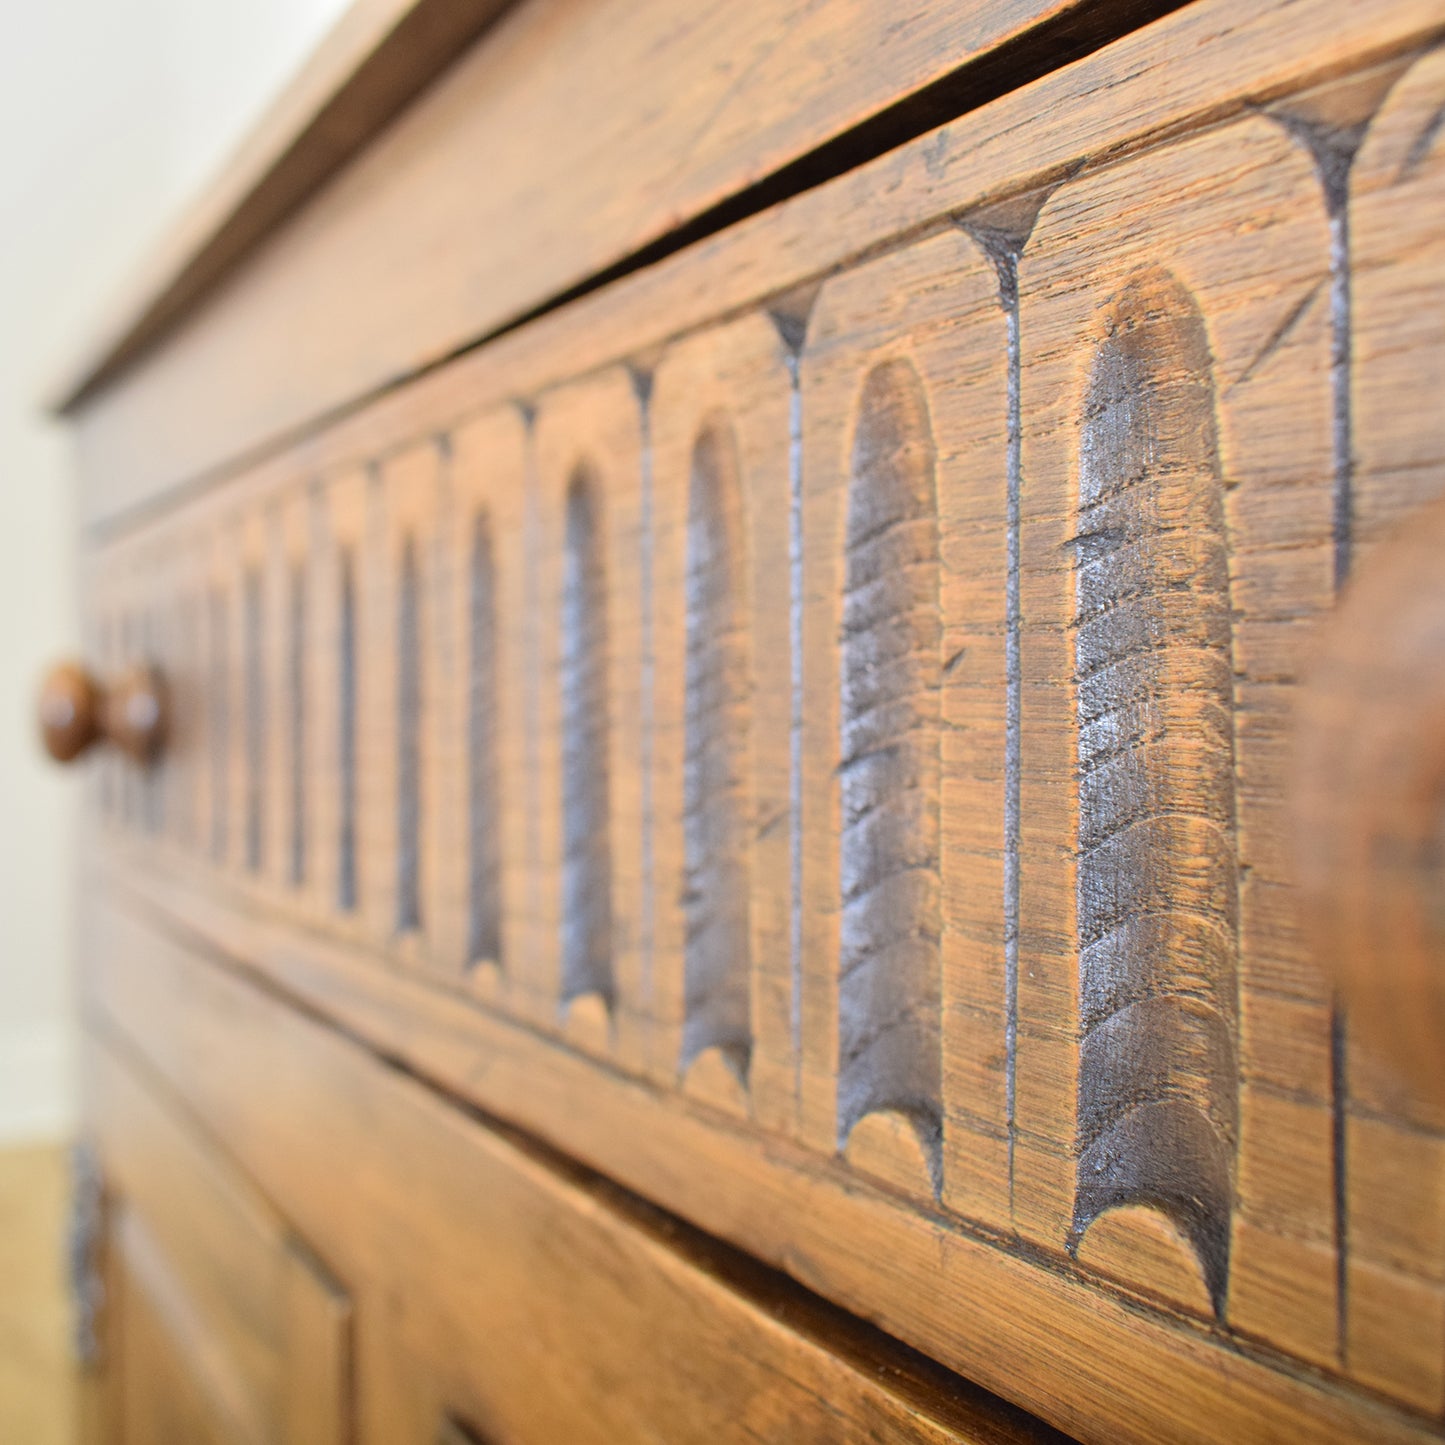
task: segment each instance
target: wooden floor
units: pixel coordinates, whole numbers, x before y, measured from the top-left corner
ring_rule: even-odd
[[[64,1280],[64,1242],[68,1180],[66,1151],[61,1147],[43,1146],[0,1150],[0,1441],[24,1445],[72,1445],[76,1430],[76,1402],[70,1354],[68,1305]]]

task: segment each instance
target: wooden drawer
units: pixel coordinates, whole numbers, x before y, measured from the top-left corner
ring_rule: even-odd
[[[97,1037],[86,1048],[87,1121],[104,1183],[95,1235],[80,1237],[97,1282],[85,1293],[90,1314],[86,1326],[100,1371],[96,1438],[114,1445],[159,1445],[168,1441],[208,1445],[345,1445],[353,1439],[353,1305],[330,1272],[182,1110],[157,1093],[145,1067]]]
[[[215,1310],[191,1312],[178,1334],[205,1368],[179,1375],[232,1385],[198,1401],[178,1432],[128,1413],[124,1445],[210,1440],[318,1445],[356,1439],[395,1445],[566,1441],[864,1440],[1001,1445],[1058,1438],[1006,1406],[579,1169],[485,1126],[348,1041],[110,902],[98,900],[89,968],[91,1007],[87,1040],[90,1113],[115,1198],[120,1259],[131,1261],[133,1198],[174,1228],[160,1240]],[[303,1257],[266,1248],[271,1206],[327,1249],[327,1267],[346,1283],[346,1369],[329,1371],[306,1295],[291,1303],[292,1349],[266,1337],[274,1300]],[[120,1352],[150,1346],[149,1317],[132,1314],[128,1273],[102,1338]],[[274,1388],[290,1369],[293,1413],[284,1423],[257,1410],[232,1431],[214,1400],[252,1404]],[[140,1407],[185,1408],[190,1391],[173,1389],[172,1373],[146,1368]],[[345,1414],[322,1415],[328,1384],[348,1387]],[[225,1141],[226,1160],[197,1126]],[[163,1180],[175,1197],[153,1200]]]
[[[94,657],[107,668],[147,653],[171,679],[175,728],[164,763],[145,774],[107,760],[94,779],[102,886],[176,935],[430,1081],[856,1313],[969,1379],[1087,1440],[1435,1438],[1445,1417],[1445,1120],[1362,1047],[1304,941],[1285,805],[1291,714],[1317,629],[1355,565],[1412,509],[1445,491],[1445,427],[1423,393],[1445,370],[1441,14],[1436,4],[1201,0],[1085,59],[473,350],[181,500],[108,519],[85,558]],[[175,1080],[214,1092],[212,1122],[266,1189],[277,1168],[233,1086],[189,1053]],[[144,1035],[151,1055],[202,1047],[201,1004]],[[191,978],[178,948],[152,1004],[241,984]]]

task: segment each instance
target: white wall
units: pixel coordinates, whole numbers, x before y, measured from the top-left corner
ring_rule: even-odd
[[[63,428],[39,414],[38,397],[60,361],[173,216],[220,165],[267,102],[344,8],[343,0],[0,0],[0,1142],[66,1132],[73,1115],[71,985],[75,906],[71,866],[78,779],[44,762],[34,739],[34,691],[47,662],[76,651],[77,626],[71,561],[73,513]]]

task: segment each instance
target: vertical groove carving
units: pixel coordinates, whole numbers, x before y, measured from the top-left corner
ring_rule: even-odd
[[[609,710],[605,608],[606,588],[597,478],[585,464],[572,473],[567,492],[563,583],[561,600],[562,786],[563,826],[561,1000],[564,1004],[589,993],[599,994],[609,1009],[613,1003],[609,768],[608,763]]]
[[[396,659],[397,784],[396,929],[402,933],[420,928],[421,919],[419,874],[420,868],[421,674],[420,584],[415,539],[408,535],[402,546],[399,571]]]
[[[211,797],[211,852],[215,861],[225,860],[228,827],[229,717],[229,618],[224,593],[214,589],[209,596],[210,653],[210,677],[207,697],[210,726]]]
[[[349,549],[340,555],[338,608],[337,667],[338,847],[337,902],[341,911],[353,911],[357,904],[356,844],[357,678],[354,558]]]
[[[127,767],[120,770],[120,800],[121,822],[128,828],[134,826],[138,820],[137,776],[134,770]],[[134,616],[128,611],[122,614],[119,629],[122,661],[124,665],[131,665],[137,657],[137,629]],[[217,853],[218,859],[223,853]]]
[[[253,872],[260,871],[263,851],[264,735],[265,703],[262,581],[259,571],[253,568],[247,571],[244,581],[244,660],[245,848],[246,867]]]
[[[842,626],[839,1051],[838,1101],[840,1146],[860,1119],[874,1111],[894,1111],[910,1119],[937,1180],[941,1145],[939,788],[940,650],[938,521],[933,443],[926,399],[912,366],[895,361],[873,369],[863,386],[852,449]]]
[[[469,602],[470,645],[467,714],[469,894],[468,903],[468,960],[473,963],[487,959],[501,964],[499,809],[497,747],[496,577],[492,538],[487,515],[479,512],[474,521],[470,569]]]
[[[1153,270],[1136,277],[1116,300],[1089,378],[1081,432],[1076,640],[1079,788],[1078,908],[1081,1015],[1077,1187],[1071,1247],[1108,1208],[1149,1205],[1166,1213],[1191,1240],[1217,1313],[1227,1285],[1238,1105],[1234,1034],[1237,1011],[1237,900],[1231,620],[1227,550],[1209,347],[1203,322],[1189,294],[1169,275]]]
[[[686,623],[684,801],[685,1020],[681,1066],[685,1070],[704,1049],[718,1048],[738,1079],[746,1085],[752,1045],[749,796],[748,776],[750,668],[743,511],[736,442],[726,423],[711,422],[697,439],[692,456],[686,554]]]
[[[163,754],[142,771],[141,777],[143,825],[148,833],[157,834],[163,830],[165,819],[165,795],[163,789],[163,781],[170,773],[171,759]],[[145,660],[152,665],[160,667],[163,675],[171,672],[160,646],[160,628],[157,613],[148,610],[142,620],[142,649]]]
[[[637,575],[639,608],[638,627],[640,697],[637,717],[638,737],[641,871],[637,920],[638,967],[637,986],[641,997],[652,998],[656,944],[654,926],[657,871],[655,849],[655,807],[653,787],[656,722],[655,590],[654,459],[652,394],[654,381],[652,370],[636,363],[628,368],[638,410],[640,448],[637,497],[639,540]]]
[[[293,566],[290,579],[289,600],[287,673],[289,693],[288,715],[290,775],[289,779],[290,815],[289,879],[293,886],[302,886],[306,877],[305,756],[306,722],[304,703],[307,659],[306,636],[306,575],[304,566],[298,563]]]

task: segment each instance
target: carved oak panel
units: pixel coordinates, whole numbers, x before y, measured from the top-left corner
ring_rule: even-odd
[[[748,253],[748,232],[585,304],[614,330],[575,366],[567,308],[490,361],[425,381],[377,422],[274,460],[110,541],[90,559],[93,646],[101,663],[154,651],[177,688],[177,744],[155,777],[100,764],[95,797],[132,885],[217,935],[243,904],[279,922],[284,949],[254,931],[257,964],[434,1076],[1039,1410],[1039,1359],[1076,1371],[1096,1422],[1145,1439],[1156,1382],[1228,1367],[1232,1429],[1265,1437],[1283,1421],[1405,1439],[1445,1413],[1445,1124],[1352,1043],[1348,1015],[1309,960],[1290,871],[1290,715],[1311,646],[1357,554],[1445,485],[1445,433],[1433,398],[1444,362],[1440,55],[1412,51],[1314,89],[1265,87],[1222,118],[1149,134],[973,192],[952,173],[927,224],[838,260]],[[749,298],[682,326],[646,308],[650,287],[727,260],[732,245]],[[929,176],[966,140],[943,131],[907,154]],[[1094,1335],[1128,1342],[1127,1356],[1090,1355]],[[1015,1323],[1035,1368],[1011,1360]]]

